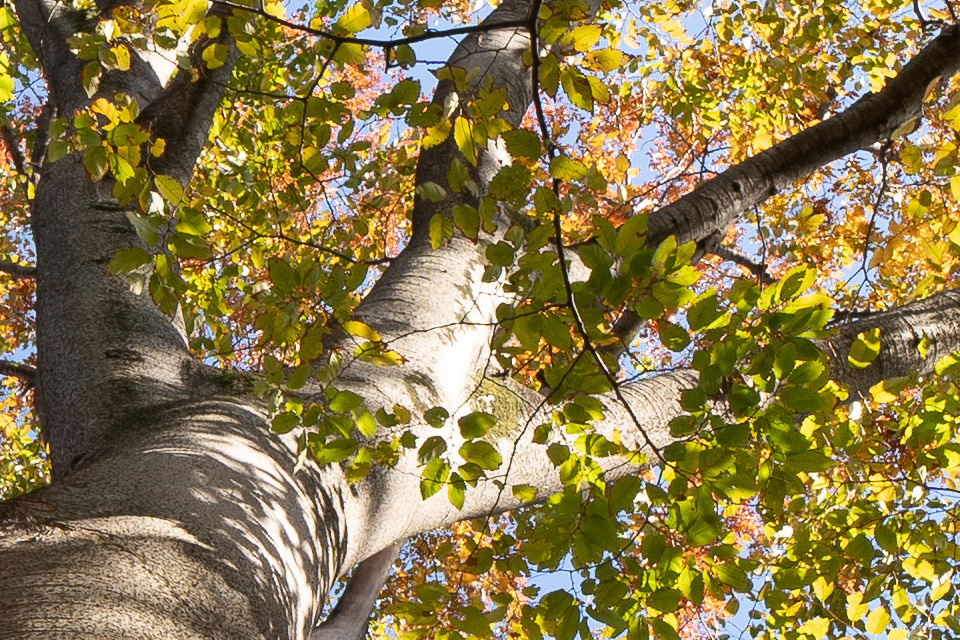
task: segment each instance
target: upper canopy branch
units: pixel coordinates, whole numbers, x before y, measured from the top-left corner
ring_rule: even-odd
[[[224,0],[212,0],[212,4],[223,7],[254,14],[279,25],[311,35],[331,40],[337,43],[390,48],[419,43],[433,39],[494,31],[499,29],[524,27],[525,22],[520,20],[485,20],[479,24],[435,30],[427,29],[416,35],[385,39],[375,38],[366,38],[341,35],[328,30],[315,28],[288,20],[270,13],[262,7],[251,7]]]
[[[23,363],[19,363],[6,360],[0,360],[0,375],[14,377],[18,378],[26,385],[31,387],[35,385],[37,371],[35,367]]]
[[[16,279],[36,279],[36,267],[20,263],[4,260],[0,260],[0,272],[7,274]]]
[[[950,77],[960,69],[960,26],[954,25],[946,28],[908,63],[879,92],[867,94],[842,112],[786,139],[719,174],[676,201],[650,214],[648,218],[647,243],[656,247],[669,236],[675,236],[679,244],[691,241],[701,244],[713,237],[722,237],[729,226],[745,213],[796,181],[835,160],[889,138],[898,128],[922,115],[923,100],[931,86]],[[613,332],[625,346],[643,323],[634,312],[627,310],[614,326]]]

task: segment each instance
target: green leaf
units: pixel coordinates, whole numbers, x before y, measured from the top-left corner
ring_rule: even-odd
[[[453,226],[451,221],[445,216],[441,214],[434,214],[430,221],[429,232],[431,245],[434,249],[438,248],[453,236]]]
[[[380,335],[373,328],[362,322],[355,320],[347,320],[342,325],[343,330],[350,335],[358,337],[371,342],[380,342]]]
[[[473,124],[467,119],[463,117],[458,117],[454,124],[454,139],[460,151],[471,165],[476,165],[477,161],[477,147],[474,135]]]
[[[467,238],[474,239],[478,237],[480,222],[480,217],[478,212],[474,207],[467,205],[458,205],[454,206],[452,212],[453,222]]]
[[[736,561],[730,561],[714,568],[714,573],[719,581],[728,585],[741,592],[746,592],[750,591],[752,584],[746,574]]]
[[[417,194],[424,199],[430,202],[441,202],[446,196],[446,192],[441,186],[434,182],[430,182],[428,181],[417,187]]]
[[[658,589],[649,596],[647,601],[650,606],[663,613],[669,613],[675,611],[678,607],[683,596],[681,592],[675,589],[668,588],[666,589]]]
[[[537,490],[534,486],[526,484],[520,484],[512,486],[511,490],[513,495],[519,500],[526,502],[532,501],[536,498]]]
[[[340,462],[346,459],[352,455],[357,451],[358,447],[356,442],[348,438],[338,438],[320,445],[312,446],[311,450],[317,462],[322,465]]]
[[[418,460],[421,465],[426,464],[436,459],[447,451],[447,442],[440,436],[431,436],[424,441],[418,451]]]
[[[496,422],[496,418],[489,413],[477,411],[460,418],[458,421],[459,428],[462,436],[467,439],[472,439],[482,437]]]
[[[150,255],[141,248],[132,247],[119,250],[112,259],[108,267],[109,272],[116,274],[127,273],[131,273],[143,265],[151,261]]]
[[[296,275],[292,268],[285,260],[279,259],[272,259],[268,261],[268,270],[273,289],[282,295],[288,294],[298,285],[298,280]]]
[[[690,337],[686,330],[666,320],[660,320],[658,323],[658,330],[662,343],[669,349],[676,352],[682,351],[690,342]]]
[[[508,152],[515,158],[519,158],[523,157],[533,160],[537,159],[541,153],[541,144],[538,136],[534,132],[520,129],[505,132],[501,134],[506,146]]]
[[[83,152],[83,164],[85,169],[91,180],[98,181],[102,179],[106,174],[109,165],[106,150],[102,145],[96,145],[85,148]]]
[[[362,405],[362,398],[357,394],[350,391],[340,391],[332,388],[328,388],[326,393],[330,410],[339,413],[345,413]]]
[[[447,486],[447,491],[448,499],[453,506],[459,511],[463,508],[465,497],[465,482],[458,473],[452,473],[449,478]]]
[[[443,487],[449,475],[450,469],[448,464],[440,458],[435,458],[425,467],[421,477],[420,487],[421,497],[425,500],[440,491]]]
[[[501,456],[493,446],[489,443],[481,441],[473,441],[465,443],[460,447],[459,452],[460,456],[467,462],[472,462],[484,469],[489,470],[495,470],[499,468],[502,462]]]
[[[829,391],[814,391],[807,388],[795,386],[787,386],[781,392],[780,396],[783,401],[788,407],[797,411],[806,413],[821,412],[826,412],[832,410],[837,400],[836,396]]]
[[[557,156],[550,160],[550,175],[558,180],[569,181],[577,180],[583,177],[587,171],[586,167],[578,161],[564,156]]]
[[[338,20],[335,24],[335,29],[350,34],[356,33],[365,29],[371,25],[371,18],[367,9],[359,2],[350,6]]]
[[[859,333],[851,345],[847,360],[850,366],[856,368],[861,369],[867,367],[878,356],[880,349],[880,328],[876,327],[865,332]]]
[[[287,433],[291,431],[300,424],[300,417],[296,414],[292,412],[283,412],[276,415],[271,422],[271,431],[280,434]]]
[[[448,411],[442,407],[433,407],[424,412],[424,420],[431,426],[435,428],[442,428],[449,417]]]

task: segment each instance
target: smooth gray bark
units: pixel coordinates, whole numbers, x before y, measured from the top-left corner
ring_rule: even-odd
[[[510,476],[491,479],[468,493],[463,510],[454,509],[442,494],[420,501],[415,455],[405,456],[395,469],[377,468],[363,481],[348,486],[338,466],[319,468],[309,462],[295,472],[295,443],[269,434],[265,407],[189,356],[181,328],[124,280],[104,271],[117,248],[142,245],[107,183],[91,184],[76,157],[43,166],[34,209],[37,268],[38,392],[42,428],[52,450],[55,484],[0,507],[0,638],[260,638],[359,638],[394,545],[408,536],[471,517],[520,506],[508,486],[522,483],[537,486],[540,499],[561,488],[543,446],[532,442],[531,428],[544,413],[542,397],[527,389],[510,387],[523,411],[515,420],[514,436],[499,443]],[[417,435],[443,433],[455,441],[457,417],[473,410],[481,372],[487,364],[496,305],[512,300],[497,283],[482,282],[485,244],[503,232],[504,219],[495,233],[476,242],[457,235],[440,249],[430,249],[426,229],[433,214],[448,215],[453,198],[438,204],[415,201],[413,238],[360,306],[356,316],[376,329],[408,360],[402,367],[380,368],[356,362],[343,373],[338,386],[361,393],[370,408],[402,404],[413,411]],[[150,56],[136,56],[130,71],[104,78],[103,90],[128,92],[141,102],[142,121],[167,139],[172,152],[162,160],[162,171],[186,182],[230,73],[231,62],[192,83],[186,74],[173,75]],[[63,115],[89,104],[67,37],[88,26],[81,16],[50,0],[17,0],[20,22],[43,64],[56,106]],[[531,44],[526,29],[510,28],[465,37],[450,63],[480,70],[476,84],[465,89],[462,105],[484,80],[509,89],[507,120],[518,124],[533,97],[533,79],[523,59]],[[666,424],[678,413],[677,393],[695,383],[693,374],[683,371],[624,386],[622,391],[634,416],[610,396],[604,432],[616,431],[641,450],[648,439],[658,447],[670,442]],[[906,346],[920,331],[944,351],[957,348],[958,296],[943,295],[922,310],[913,306],[875,320],[884,326],[883,376],[917,367]],[[749,203],[742,193],[770,194],[770,187],[739,179],[714,182],[713,201],[734,203],[708,220],[699,209],[678,208],[669,217],[677,234],[696,229],[692,237],[722,231]],[[422,154],[416,179],[446,185],[447,168],[459,152],[450,141]],[[320,604],[337,577],[365,559],[334,618],[315,631]],[[482,150],[474,177],[481,192],[509,158],[496,143]],[[442,404],[454,414],[444,432],[423,426],[422,409]],[[490,22],[527,17],[531,3],[509,0],[491,14]],[[944,73],[955,71],[956,28],[945,33],[953,49],[929,63]],[[772,157],[789,165],[792,159],[772,151],[755,163],[764,180]],[[845,341],[868,323],[846,327],[834,350],[842,359]],[[611,475],[632,471],[622,460],[609,460]],[[899,105],[871,135],[884,135]],[[435,99],[442,103],[452,87],[442,82]],[[862,135],[846,142],[850,151],[865,144]],[[914,314],[906,325],[895,314]]]

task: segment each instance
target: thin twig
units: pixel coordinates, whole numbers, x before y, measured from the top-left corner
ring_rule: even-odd
[[[717,243],[712,246],[706,248],[706,252],[714,255],[726,261],[732,262],[746,268],[759,279],[760,283],[766,285],[775,282],[774,278],[767,272],[764,264],[755,262],[749,257],[731,248],[730,248]]]

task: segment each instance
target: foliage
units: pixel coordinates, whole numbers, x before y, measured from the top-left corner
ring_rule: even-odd
[[[494,439],[530,425],[503,425],[500,411],[457,414],[457,407],[366,407],[364,398],[336,388],[343,363],[357,359],[388,367],[402,365],[405,357],[352,312],[409,240],[413,199],[446,207],[428,221],[430,242],[438,249],[461,236],[485,246],[486,278],[513,297],[499,311],[491,368],[542,393],[548,417],[533,437],[546,445],[557,432],[573,436],[574,446],[555,443],[547,450],[565,489],[549,498],[522,484],[502,487],[521,500],[546,500],[543,506],[425,536],[409,545],[381,605],[377,636],[450,638],[615,636],[668,638],[720,632],[724,619],[745,606],[754,637],[821,638],[883,633],[892,638],[960,635],[957,574],[959,361],[940,360],[935,375],[880,382],[869,397],[851,397],[822,347],[843,322],[950,288],[959,265],[958,81],[931,87],[920,122],[797,181],[714,240],[754,259],[727,260],[717,247],[673,238],[648,244],[647,215],[726,169],[850,107],[866,92],[879,90],[954,16],[951,4],[889,2],[603,2],[594,21],[576,0],[539,4],[538,41],[526,62],[539,73],[535,105],[516,128],[500,116],[510,105],[504,88],[484,85],[468,100],[471,71],[432,62],[435,30],[474,26],[492,9],[461,2],[371,0],[294,5],[165,0],[98,11],[77,0],[97,28],[73,36],[91,105],[42,125],[43,77],[9,7],[0,7],[0,93],[5,146],[0,253],[11,263],[32,261],[27,211],[37,176],[36,140],[48,163],[76,152],[92,180],[112,179],[114,197],[137,208],[131,219],[145,245],[119,251],[108,268],[146,290],[167,314],[182,311],[193,350],[208,363],[263,372],[253,387],[272,404],[274,431],[297,433],[303,450],[324,464],[344,463],[355,478],[407,448],[419,452],[423,498],[444,491],[457,509],[476,482],[507,470]],[[182,39],[204,43],[199,59],[180,58],[180,74],[197,74],[238,61],[190,184],[154,170],[169,150],[142,125],[134,97],[96,93],[111,72],[130,69],[130,52],[149,41],[167,53]],[[681,396],[685,414],[670,425],[675,442],[659,450],[598,433],[608,408],[596,398],[628,382],[682,366],[699,372],[699,384]],[[44,463],[26,391],[5,385],[0,457],[0,498],[15,495],[39,483]],[[32,351],[32,282],[11,277],[0,280],[0,336],[5,354],[16,357]],[[443,183],[414,181],[418,154],[452,140],[457,149]],[[882,330],[870,330],[844,355],[852,368],[869,369],[885,340]],[[488,143],[499,139],[512,159],[484,188],[475,168]],[[457,418],[459,439],[415,438],[406,427],[418,415],[435,427]],[[656,470],[611,481],[600,464],[614,454]],[[529,585],[531,574],[564,566],[576,577],[566,589]],[[355,338],[352,353],[329,353],[324,341],[342,332]],[[616,333],[625,310],[643,320],[637,336]],[[557,254],[577,253],[586,275],[577,282]],[[437,79],[451,82],[456,92],[431,103]],[[514,222],[497,231],[501,214]]]

